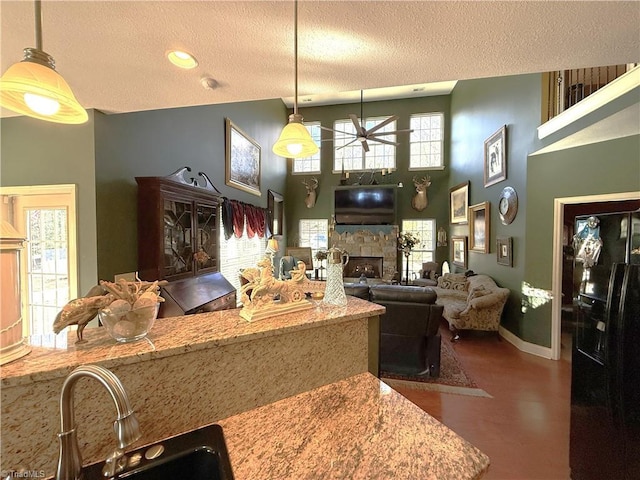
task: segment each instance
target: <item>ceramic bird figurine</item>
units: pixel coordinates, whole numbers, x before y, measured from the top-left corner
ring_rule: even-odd
[[[76,343],[84,343],[87,341],[82,338],[84,327],[97,315],[99,310],[111,304],[115,298],[112,294],[104,294],[104,289],[99,285],[92,288],[86,297],[77,298],[67,303],[57,315],[54,321],[53,328],[54,333],[58,334],[65,328],[71,325],[77,325],[77,339]],[[99,288],[102,293],[98,293],[97,287]],[[93,293],[95,295],[89,296]]]

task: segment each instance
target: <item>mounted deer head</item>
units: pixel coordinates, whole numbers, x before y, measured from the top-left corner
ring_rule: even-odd
[[[307,208],[312,208],[315,206],[316,198],[316,190],[318,186],[318,179],[313,176],[310,182],[302,181],[306,188],[307,193],[305,199],[305,204]]]
[[[424,177],[418,181],[414,175],[413,182],[416,188],[416,194],[412,198],[411,202],[412,208],[418,211],[422,211],[426,208],[428,204],[427,193],[427,189],[431,184],[430,176]]]

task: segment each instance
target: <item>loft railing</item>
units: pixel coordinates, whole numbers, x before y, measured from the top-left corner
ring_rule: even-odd
[[[543,76],[543,123],[554,117],[625,73],[637,64],[626,64],[600,67],[596,67],[550,72]]]

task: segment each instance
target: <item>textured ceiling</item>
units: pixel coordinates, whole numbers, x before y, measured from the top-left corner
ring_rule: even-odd
[[[598,1],[594,2],[574,1],[299,1],[299,92],[302,104],[338,102],[340,92],[412,85],[392,91],[391,96],[425,95],[424,91],[413,92],[416,84],[547,71],[568,68],[630,63],[640,61],[640,2]],[[138,111],[185,106],[292,97],[294,90],[293,33],[293,1],[53,1],[43,0],[43,49],[55,58],[58,71],[65,77],[83,106],[109,113]],[[2,72],[22,57],[22,48],[35,46],[33,2],[29,1],[0,1],[1,32],[0,49]],[[166,49],[182,48],[196,55],[200,65],[194,70],[179,70],[165,59]],[[216,89],[203,89],[199,79],[208,75],[217,81]]]

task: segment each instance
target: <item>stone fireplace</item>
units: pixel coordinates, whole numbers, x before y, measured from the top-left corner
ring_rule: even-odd
[[[330,235],[329,246],[339,248],[347,252],[351,259],[345,270],[345,277],[353,276],[353,278],[359,277],[361,273],[355,274],[356,265],[361,265],[361,270],[367,265],[372,265],[380,269],[376,276],[385,280],[390,281],[398,268],[397,264],[398,254],[397,247],[398,225],[336,225],[335,229]]]
[[[383,270],[383,257],[361,256],[350,256],[348,264],[344,267],[343,276],[346,277],[351,277],[355,278],[363,275],[367,278],[382,278]]]

